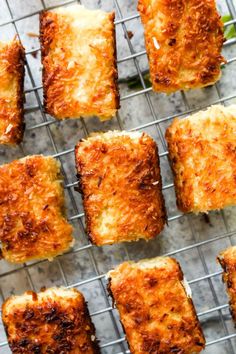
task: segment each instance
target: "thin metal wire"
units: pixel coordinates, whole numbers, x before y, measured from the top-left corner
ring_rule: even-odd
[[[153,121],[133,128],[129,130],[131,131],[143,129],[151,126],[155,126],[159,134],[165,152],[158,154],[162,157],[168,156],[164,138],[159,126],[160,123],[170,120],[176,116],[174,115],[167,116],[160,118],[157,116],[149,96],[150,88],[146,88],[142,73],[139,67],[137,59],[146,54],[145,50],[136,53],[127,35],[126,22],[139,18],[139,14],[123,17],[119,5],[118,0],[114,0],[120,18],[114,22],[117,25],[121,25],[125,34],[131,54],[118,59],[118,64],[130,60],[134,62],[143,89],[121,97],[121,101],[128,100],[143,94],[146,99],[153,117]],[[59,256],[56,261],[60,271],[62,280],[65,286],[69,288],[79,286],[97,281],[100,283],[107,306],[103,309],[91,313],[92,317],[106,313],[110,314],[118,339],[105,343],[101,343],[101,348],[106,348],[117,344],[122,345],[122,353],[129,353],[124,346],[125,338],[120,335],[113,312],[114,312],[108,301],[104,287],[103,280],[106,274],[100,274],[94,257],[92,251],[93,246],[89,243],[83,246],[66,253],[68,254],[75,254],[82,251],[87,251],[95,271],[95,276],[87,279],[78,281],[73,284],[69,284],[60,261],[61,257]],[[54,120],[48,120],[46,115],[43,112],[42,106],[38,91],[42,89],[42,85],[36,86],[28,62],[27,67],[32,86],[26,93],[34,92],[37,100],[37,105],[25,107],[26,113],[34,112],[40,110],[42,115],[43,122],[26,129],[31,130],[46,127],[53,148],[55,152],[53,156],[60,159],[61,157],[74,152],[73,148],[62,151],[58,151],[50,129],[51,124],[59,123]],[[217,235],[210,239],[199,242],[195,239],[195,243],[165,254],[167,257],[194,249],[198,249],[207,244],[229,238],[236,234],[236,231],[230,231],[225,218],[226,233],[222,235]],[[78,220],[79,226],[83,229],[82,217],[85,215],[80,213],[71,189],[77,185],[77,182],[69,182],[64,170],[65,183],[65,187],[68,191],[75,214],[68,219],[71,221]],[[27,265],[23,265],[13,270],[0,274],[0,278],[25,270],[31,289],[35,288],[32,278],[29,271],[31,267],[47,262],[47,260],[43,260]],[[204,256],[201,256],[206,275],[190,280],[188,284],[195,284],[199,282],[206,281],[211,282],[213,278],[222,276],[220,271],[209,274],[207,268]],[[229,308],[227,304],[220,305],[216,300],[216,306],[198,313],[199,317],[205,316],[215,312],[219,312],[224,324],[224,317],[221,311]],[[16,31],[20,37],[16,26],[16,22],[38,14],[38,11],[17,18],[13,18],[11,10],[7,0],[5,0],[8,6],[11,19],[1,23],[0,27],[10,23],[14,25]],[[234,5],[232,0],[226,0],[232,19],[225,24],[225,27],[236,23],[236,14]],[[230,341],[236,338],[236,334],[228,334],[226,328],[225,336],[208,342],[207,346],[213,345],[223,341]],[[236,94],[226,97],[221,97],[219,94],[219,99],[210,104],[214,104],[228,101],[236,97]],[[191,109],[187,106],[187,110],[177,116],[183,116],[208,106]],[[168,218],[169,222],[175,221],[183,217],[190,218],[187,216],[180,214]],[[77,2],[74,0],[70,0],[50,8],[71,4]],[[89,134],[84,120],[82,118],[82,124],[85,136]],[[236,39],[231,39],[224,44],[228,46],[236,43]],[[118,126],[122,129],[122,122],[118,113],[117,118]],[[173,188],[173,183],[163,186],[163,190]],[[227,65],[236,61],[236,57],[229,59]],[[39,50],[38,48],[26,52],[28,55]],[[8,342],[0,342],[0,348],[6,346]],[[44,0],[41,0],[42,6],[42,10],[46,8]],[[129,257],[126,247],[124,247],[126,256]],[[191,227],[193,236],[196,236],[191,225]],[[212,290],[214,296],[214,287]]]
[[[234,98],[236,98],[236,94],[222,98],[222,99],[215,100],[211,102],[207,105],[197,107],[187,111],[181,112],[183,113],[178,113],[178,117],[181,117],[186,115],[208,107],[210,105],[212,105],[220,103],[224,101],[226,101],[225,102]],[[176,117],[176,114],[172,115],[166,117],[143,124],[128,130],[129,131],[134,131],[139,130],[155,125],[155,124],[170,120]],[[27,128],[27,130],[33,130],[39,128],[44,127],[48,125],[55,124],[55,123],[59,124],[61,123],[53,120],[41,123],[40,123],[31,127]],[[73,152],[73,149],[69,149],[67,153]]]
[[[141,56],[142,55],[146,54],[146,51],[138,52],[140,53],[135,53],[133,49],[133,53],[127,57],[119,59],[118,59],[117,63],[123,62],[129,60],[135,59]],[[26,90],[25,89],[25,93],[29,93],[40,90],[43,88],[42,85],[35,86],[34,84],[34,86]],[[235,44],[236,42],[236,38],[235,40],[227,42],[224,43],[224,46],[229,45]],[[131,97],[136,97],[134,96],[127,95],[120,98],[121,102],[122,101]],[[233,58],[228,60],[228,62],[224,64],[221,65],[224,66],[231,62],[236,60],[236,58]],[[150,87],[149,86],[148,91],[142,92],[144,91],[139,91],[139,95],[140,94],[152,91],[152,88]],[[136,94],[137,96],[138,94],[138,93]],[[123,27],[123,24],[122,25]],[[130,42],[131,44],[131,41]]]

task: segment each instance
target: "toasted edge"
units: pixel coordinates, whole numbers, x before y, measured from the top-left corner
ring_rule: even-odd
[[[56,159],[52,156],[46,156],[42,154],[36,154],[34,155],[27,155],[19,159],[18,159],[11,161],[10,164],[14,162],[19,162],[23,164],[28,160],[37,157],[44,158],[42,159],[53,161],[53,162],[57,168],[58,178],[60,178],[56,181],[60,184],[60,188],[62,192],[63,200],[63,204],[60,209],[60,213],[59,217],[65,220],[66,223],[70,226],[71,230],[71,241],[68,245],[68,247],[63,250],[62,250],[56,254],[49,256],[33,257],[29,257],[23,261],[17,261],[8,256],[8,252],[4,252],[2,247],[1,240],[0,243],[0,262],[2,259],[12,264],[22,264],[22,263],[31,261],[36,260],[47,260],[51,262],[57,257],[62,255],[66,253],[73,247],[75,243],[75,239],[73,235],[73,233],[74,229],[72,225],[69,221],[67,217],[65,201],[65,194],[63,186],[63,176],[61,172],[61,163]],[[9,163],[6,163],[0,166],[0,167],[4,167],[8,165]]]
[[[225,252],[229,251],[231,248],[235,248],[236,250],[236,246],[232,246],[219,253],[218,257],[217,255],[217,260],[221,266],[223,270],[222,279],[223,283],[227,284],[226,285],[226,290],[229,300],[229,307],[230,313],[235,324],[236,326],[236,311],[233,311],[232,304],[233,306],[233,304],[230,292],[229,294],[229,289],[232,288],[232,283],[230,279],[229,280],[230,271],[228,268],[227,262],[225,261],[224,256]],[[236,272],[236,258],[235,260],[235,274]],[[236,302],[235,305],[236,307]]]

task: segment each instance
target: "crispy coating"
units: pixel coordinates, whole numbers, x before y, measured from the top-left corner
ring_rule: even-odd
[[[236,181],[235,177],[236,173],[236,141],[235,137],[236,131],[236,105],[225,107],[218,105],[209,108],[205,111],[201,111],[189,117],[180,120],[176,119],[167,130],[166,137],[168,144],[170,158],[174,175],[177,200],[177,204],[180,210],[184,212],[206,212],[210,210],[220,209],[236,204]]]
[[[153,259],[141,261],[137,263],[129,262],[124,263],[108,273],[109,280],[109,284],[108,288],[118,309],[127,340],[132,354],[149,354],[147,353],[164,354],[175,353],[190,354],[199,352],[205,347],[205,340],[194,307],[189,291],[185,283],[181,269],[177,261],[171,258],[163,257],[158,257]]]
[[[8,339],[9,344],[13,354],[47,354],[51,353],[58,354],[86,354],[91,354],[100,353],[96,340],[95,333],[95,329],[91,321],[83,295],[75,289],[67,290],[63,288],[51,288],[37,294],[29,291],[20,296],[13,296],[6,300],[2,307],[2,317]]]
[[[232,316],[236,324],[236,245],[225,250],[219,254],[218,259],[224,271],[223,276],[223,280],[226,284],[227,288],[227,292],[230,300],[230,307]]]
[[[22,263],[34,259],[51,259],[67,250],[72,245],[72,227],[68,223],[64,217],[64,192],[62,186],[62,177],[60,173],[60,165],[54,158],[37,155],[16,160],[8,164],[0,166],[0,240],[2,244],[2,255],[7,261],[15,263]]]
[[[24,72],[25,54],[24,49],[20,42],[16,39],[15,39],[8,43],[4,43],[0,42],[0,80],[1,84],[0,89],[0,144],[14,145],[18,144],[22,141],[24,129],[24,110],[23,106],[24,102]]]
[[[59,8],[52,11],[45,11],[41,13],[40,20],[40,36],[42,55],[43,73],[44,103],[46,112],[52,115],[58,119],[73,118],[78,118],[82,116],[97,116],[102,120],[107,120],[114,116],[119,106],[119,96],[117,82],[116,51],[115,29],[114,22],[115,13],[107,13],[100,10],[90,10],[86,9],[81,5],[74,5],[74,6]]]
[[[216,82],[221,77],[220,64],[225,61],[221,54],[221,51],[224,40],[223,31],[223,24],[217,11],[216,7],[215,0],[138,0],[138,7],[145,32],[145,41],[149,62],[152,85],[154,91],[170,93],[179,90],[185,90],[193,88],[199,88],[210,85]]]
[[[78,143],[75,153],[76,157],[76,163],[86,218],[87,230],[89,237],[94,244],[99,245],[111,244],[119,242],[130,241],[134,241],[142,238],[147,240],[152,238],[159,234],[164,227],[166,220],[166,213],[161,189],[162,189],[158,152],[156,144],[153,139],[144,133],[135,132],[131,133],[114,131],[101,134],[91,137]]]

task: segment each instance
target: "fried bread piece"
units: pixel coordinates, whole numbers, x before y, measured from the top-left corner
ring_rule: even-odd
[[[199,88],[213,84],[221,77],[220,64],[225,61],[221,54],[221,51],[224,40],[223,29],[223,24],[217,11],[216,7],[215,0],[138,0],[138,7],[144,27],[146,48],[149,60],[150,73],[153,89],[154,91],[170,93],[179,90],[183,90],[195,88]]]
[[[96,354],[100,352],[96,341],[95,333],[95,329],[91,321],[83,295],[75,289],[68,289],[54,287],[38,293],[28,292],[18,296],[13,296],[6,300],[2,307],[2,317],[11,350],[15,354],[25,353],[26,354],[38,353],[43,354],[53,353],[90,354]]]
[[[23,47],[17,39],[15,39],[8,43],[0,42],[0,80],[1,84],[0,89],[0,144],[14,145],[18,144],[22,141],[24,129],[24,74],[25,52]]]
[[[152,238],[161,232],[164,227],[166,220],[166,215],[163,196],[158,153],[157,146],[153,139],[145,133],[135,132],[125,132],[112,131],[97,135],[88,138],[78,143],[75,153],[77,169],[86,217],[87,231],[92,242],[97,245],[113,244],[114,243],[128,241],[134,241],[142,238],[147,240]]]
[[[64,7],[42,12],[40,18],[40,36],[42,55],[43,73],[44,103],[46,112],[59,119],[84,117],[96,115],[102,120],[107,120],[114,116],[119,106],[119,98],[117,82],[116,53],[115,28],[114,25],[114,13],[109,13],[99,10],[89,10],[80,5],[75,5],[68,7]]]
[[[62,185],[62,177],[60,173],[60,164],[53,158],[40,155],[32,155],[10,163],[0,166],[0,240],[2,244],[2,255],[7,261],[15,263],[22,263],[34,259],[51,259],[69,249],[72,244],[72,227],[64,217],[64,191]]]
[[[180,120],[176,119],[174,121],[167,130],[166,137],[168,144],[170,158],[174,175],[177,200],[177,204],[180,210],[184,212],[206,212],[210,210],[220,209],[236,204],[236,181],[235,177],[236,173],[236,141],[235,137],[236,131],[236,105],[226,107],[218,105],[209,108],[205,111],[198,112],[189,117]]]
[[[178,262],[174,259],[167,257],[158,257],[153,259],[143,260],[136,263],[132,262],[126,262],[120,265],[115,269],[108,273],[109,282],[108,289],[119,312],[121,321],[125,331],[127,340],[132,354],[144,354],[153,353],[158,354],[181,353],[190,354],[200,352],[205,346],[205,340],[191,298],[191,290],[185,280]]]

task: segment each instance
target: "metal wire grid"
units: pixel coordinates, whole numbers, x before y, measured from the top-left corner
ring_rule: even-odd
[[[225,226],[226,232],[222,234],[218,234],[206,240],[198,242],[194,230],[192,217],[187,214],[187,217],[195,243],[175,250],[167,253],[164,255],[173,256],[191,250],[196,249],[204,269],[205,275],[191,280],[190,279],[189,284],[200,284],[204,281],[208,282],[210,288],[216,305],[198,313],[199,318],[217,313],[224,329],[224,335],[216,339],[207,341],[207,348],[222,342],[229,342],[230,353],[236,353],[235,346],[236,333],[230,333],[226,324],[227,315],[225,315],[224,310],[228,310],[228,303],[220,305],[213,283],[214,278],[221,276],[221,271],[213,272],[209,272],[204,254],[202,250],[203,246],[212,244],[217,241],[228,239],[232,245],[232,237],[236,234],[236,230],[231,232],[227,219],[221,211],[221,215]],[[146,51],[135,52],[134,48],[127,32],[127,22],[137,19],[140,15],[136,14],[130,16],[124,17],[119,4],[119,0],[113,0],[118,18],[114,23],[121,26],[129,47],[130,54],[122,58],[118,59],[118,64],[132,59],[142,86],[142,89],[121,97],[121,102],[140,95],[144,97],[150,109],[152,117],[152,121],[135,127],[129,130],[141,130],[151,126],[155,126],[163,148],[160,158],[168,156],[166,144],[160,125],[161,123],[169,121],[176,116],[175,114],[166,116],[159,119],[149,95],[151,88],[146,87],[142,71],[139,64],[138,58],[146,55]],[[69,284],[61,263],[61,257],[58,257],[55,261],[58,265],[63,283],[67,288],[76,287],[96,281],[98,281],[107,307],[91,313],[91,316],[94,317],[104,313],[109,313],[113,323],[117,338],[118,339],[100,344],[102,351],[106,352],[107,348],[115,348],[111,353],[117,353],[117,344],[121,353],[129,353],[124,336],[120,331],[114,312],[108,299],[104,283],[105,274],[100,274],[97,263],[92,251],[93,245],[89,243],[88,244],[75,248],[68,253],[72,254],[76,254],[83,251],[87,251],[96,275],[90,278],[70,284]],[[68,192],[72,206],[75,214],[68,219],[72,222],[76,220],[80,228],[85,229],[82,220],[84,214],[79,212],[79,208],[76,200],[73,194],[72,190],[77,184],[77,182],[70,182],[65,172],[62,156],[74,153],[74,148],[59,151],[49,127],[56,122],[48,119],[43,110],[39,92],[42,86],[36,86],[30,66],[27,60],[26,68],[32,85],[31,89],[26,90],[26,93],[34,92],[37,103],[35,106],[25,106],[26,113],[40,110],[42,118],[42,122],[29,127],[28,130],[33,130],[46,127],[49,138],[54,152],[53,156],[61,161],[62,165],[62,170],[65,180],[65,187]],[[0,274],[0,278],[22,271],[26,272],[28,280],[32,290],[35,290],[35,284],[29,271],[31,267],[47,262],[46,260],[23,265],[15,269]],[[16,32],[20,37],[16,22],[38,14],[38,11],[14,19],[9,0],[5,0],[12,19],[0,23],[0,27],[9,24],[13,24]],[[229,12],[233,19],[229,21],[224,26],[236,25],[236,11],[233,0],[226,0]],[[206,106],[198,107],[194,109],[190,108],[187,97],[183,91],[181,94],[186,109],[177,116],[184,116]],[[230,96],[222,97],[217,83],[215,86],[218,94],[218,99],[210,104],[224,103],[236,98],[236,93]],[[184,217],[181,213],[167,218],[169,223]],[[7,346],[7,341],[0,342],[0,353],[5,353]],[[84,135],[88,136],[88,130],[85,121],[81,119]],[[225,46],[233,46],[236,42],[236,38],[226,41]],[[116,118],[120,129],[123,129],[122,120],[118,113]],[[170,183],[163,186],[163,190],[172,189],[174,183]],[[228,58],[227,66],[236,61],[236,57]],[[69,0],[57,6],[61,6],[77,2]],[[45,0],[39,0],[45,10],[46,9]],[[130,258],[126,246],[124,246],[127,258]],[[27,52],[28,55],[40,49],[39,48]],[[21,145],[22,155],[25,151]],[[0,295],[4,298],[0,287]]]

